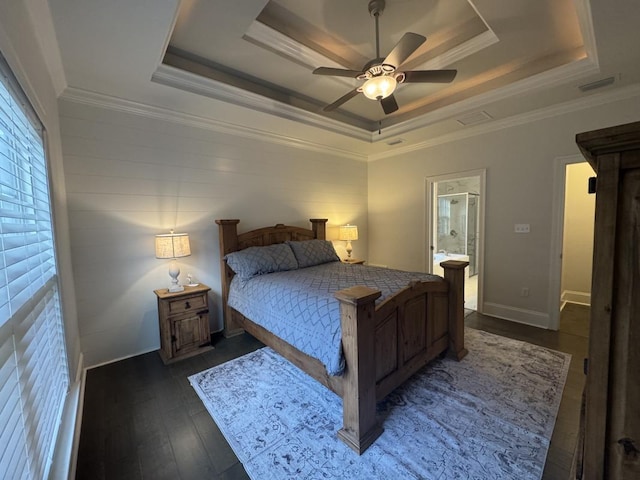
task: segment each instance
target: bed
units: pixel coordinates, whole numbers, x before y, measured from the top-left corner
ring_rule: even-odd
[[[332,308],[337,308],[339,319],[339,340],[343,365],[339,368],[299,348],[263,326],[257,321],[242,314],[229,303],[232,284],[246,278],[234,279],[236,273],[229,263],[233,258],[235,270],[241,271],[233,252],[245,253],[264,250],[250,247],[280,248],[282,243],[295,247],[314,244],[313,240],[326,240],[326,219],[311,219],[311,229],[281,224],[238,233],[239,219],[215,220],[219,226],[222,296],[225,336],[233,336],[246,331],[273,349],[340,396],[343,401],[343,425],[337,436],[359,454],[363,453],[383,431],[376,419],[376,403],[385,397],[431,360],[446,353],[460,361],[467,353],[464,344],[464,271],[469,262],[451,260],[441,264],[444,270],[444,278],[431,276],[417,279],[394,292],[384,292],[384,287],[379,288],[358,284],[347,286],[340,280],[342,288],[332,293]],[[367,266],[342,264],[338,261],[335,265],[329,265],[331,275],[348,274],[355,279],[366,273]],[[268,279],[271,283],[277,278],[286,278],[288,267],[282,267],[283,273],[262,275],[262,280]],[[292,269],[291,274],[307,268]],[[312,265],[309,270],[322,269]]]

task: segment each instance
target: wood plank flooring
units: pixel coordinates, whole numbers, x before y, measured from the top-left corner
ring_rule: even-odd
[[[156,352],[142,355],[87,371],[83,415],[76,478],[81,480],[119,479],[144,479],[163,480],[212,479],[231,480],[248,478],[243,468],[187,380],[188,376],[259,348],[261,343],[247,334],[229,339],[214,338],[215,350],[165,366]],[[526,326],[482,315],[474,312],[467,316],[466,324],[471,327],[544,346],[572,354],[571,366],[551,443],[543,480],[568,479],[578,429],[580,400],[584,383],[582,363],[587,354],[588,308],[568,304],[563,313],[560,332],[554,332]]]

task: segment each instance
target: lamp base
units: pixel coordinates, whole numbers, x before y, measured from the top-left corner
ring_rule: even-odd
[[[352,247],[351,242],[352,241],[348,240],[346,246],[347,258],[350,259],[351,259]]]
[[[184,291],[184,287],[178,284],[178,277],[180,273],[180,270],[174,258],[170,264],[169,273],[171,280],[171,284],[169,288],[168,287],[168,292],[179,292]]]

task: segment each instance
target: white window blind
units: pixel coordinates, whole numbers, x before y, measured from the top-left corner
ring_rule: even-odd
[[[45,479],[48,475],[65,399],[69,385],[68,368],[57,282],[52,219],[45,152],[41,125],[3,59],[0,55],[0,429],[0,475],[2,479]]]

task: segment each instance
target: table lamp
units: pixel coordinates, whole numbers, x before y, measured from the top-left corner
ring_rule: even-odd
[[[167,291],[171,292],[179,292],[184,290],[183,286],[179,285],[178,278],[180,270],[175,259],[192,255],[191,254],[188,234],[184,233],[175,234],[172,229],[171,234],[166,234],[156,235],[155,240],[155,244],[156,258],[165,259],[172,259],[169,268],[169,274],[171,278],[171,284]]]
[[[350,260],[351,257],[352,248],[351,241],[358,239],[358,231],[357,226],[348,224],[343,226],[339,227],[339,240],[347,240],[346,249],[347,255]]]

